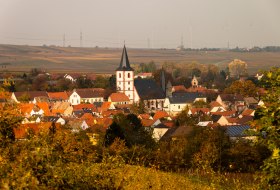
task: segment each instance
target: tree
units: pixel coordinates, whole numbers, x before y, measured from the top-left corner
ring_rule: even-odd
[[[243,61],[238,59],[235,59],[231,62],[230,62],[228,66],[229,70],[231,76],[234,77],[240,78],[240,76],[248,75],[247,68],[247,63]]]
[[[155,144],[154,140],[152,139],[152,135],[150,131],[145,130],[145,129],[142,125],[141,121],[138,119],[136,115],[132,114],[130,114],[126,116],[122,114],[119,114],[114,117],[113,123],[111,124],[106,132],[105,137],[105,145],[108,146],[112,144],[116,138],[118,138],[125,141],[126,146],[131,147],[135,145],[142,145],[148,148],[152,148],[156,145]]]
[[[10,143],[14,141],[15,139],[14,128],[18,127],[21,121],[21,117],[18,117],[19,113],[19,112],[15,104],[7,102],[6,104],[0,105],[0,146],[2,147],[6,147],[8,143]],[[2,89],[0,89],[0,96],[8,98],[8,94]]]
[[[94,82],[93,86],[96,88],[105,88],[103,89],[109,88],[110,84],[110,82],[108,77],[101,76],[97,76]]]
[[[196,168],[200,168],[207,171],[217,170],[221,170],[223,165],[224,160],[226,160],[227,156],[227,151],[230,147],[230,143],[229,138],[226,134],[224,128],[220,127],[213,128],[207,127],[193,126],[190,134],[186,137],[188,142],[187,143],[185,155],[185,160],[189,161],[192,166]]]
[[[210,105],[206,102],[201,100],[199,101],[194,102],[192,106],[196,108],[205,108],[203,107],[207,108],[210,108]]]
[[[62,78],[58,80],[56,84],[55,89],[57,91],[61,91],[72,90],[76,87],[75,83],[74,83],[67,79],[63,78]]]
[[[47,78],[47,76],[45,75],[38,75],[38,76],[34,78],[32,84],[33,90],[40,91],[46,91],[48,87]]]
[[[232,83],[231,86],[225,89],[224,92],[230,94],[241,94],[242,96],[249,97],[256,97],[257,95],[257,88],[253,82],[249,80],[245,81],[243,81],[237,80]]]
[[[192,76],[200,77],[201,73],[201,70],[197,68],[193,68],[195,69],[192,69]]]
[[[265,175],[262,179],[262,188],[274,189],[278,189],[280,186],[280,177],[279,179],[280,173],[280,68],[274,68],[264,73],[263,82],[265,88],[267,88],[268,92],[263,98],[266,106],[264,106],[256,110],[255,117],[254,125],[256,128],[262,135],[259,139],[258,137],[259,142],[267,147],[272,153],[268,159],[266,159],[262,168]]]
[[[39,74],[42,73],[41,69],[37,68],[32,68],[30,72],[31,76],[35,77]]]
[[[77,88],[91,88],[93,87],[93,83],[89,78],[81,76],[82,77],[79,77],[76,81]]]
[[[145,105],[143,101],[140,101],[137,105],[137,103],[132,104],[131,108],[130,106],[131,113],[132,113],[136,115],[147,113],[147,107],[146,109]]]
[[[153,74],[155,80],[157,84],[161,86],[161,82],[162,70],[165,74],[165,83],[166,85],[169,80],[172,84],[173,82],[173,78],[171,73],[164,71],[166,70],[158,69],[160,70],[156,70]]]

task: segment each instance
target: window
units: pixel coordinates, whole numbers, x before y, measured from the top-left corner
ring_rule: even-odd
[[[127,77],[130,78],[130,73],[128,73]]]
[[[119,85],[121,85],[121,82],[119,82]]]
[[[127,89],[130,90],[130,88]]]
[[[121,73],[119,73],[119,78],[121,78]]]
[[[180,109],[180,105],[178,105],[178,109]]]
[[[130,85],[130,82],[128,82],[128,85]]]

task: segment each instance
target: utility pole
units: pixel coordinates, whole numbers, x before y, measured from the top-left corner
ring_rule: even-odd
[[[63,47],[65,47],[65,33],[63,36]]]
[[[83,35],[81,31],[80,34],[80,47],[83,47]]]

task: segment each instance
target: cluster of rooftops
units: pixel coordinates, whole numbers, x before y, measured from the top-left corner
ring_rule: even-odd
[[[134,79],[134,86],[141,100],[136,103],[128,97],[125,92],[114,92],[105,98],[105,89],[99,88],[75,89],[72,91],[54,92],[38,91],[14,92],[10,94],[10,99],[18,104],[21,117],[23,117],[22,128],[31,127],[37,132],[42,124],[43,123],[52,123],[52,125],[65,125],[67,123],[73,127],[73,131],[84,130],[89,128],[102,130],[106,130],[112,122],[114,115],[119,114],[128,114],[132,113],[132,107],[142,101],[143,101],[148,113],[137,115],[144,127],[153,128],[153,135],[156,140],[160,140],[162,137],[167,138],[183,135],[190,129],[186,126],[175,127],[176,116],[188,107],[188,116],[207,115],[212,118],[208,121],[200,121],[197,125],[210,127],[225,126],[227,130],[228,135],[232,137],[241,137],[245,136],[244,131],[250,128],[249,122],[253,120],[255,109],[259,106],[263,106],[263,102],[251,97],[244,98],[240,95],[232,94],[220,94],[216,91],[210,90],[198,85],[197,79],[194,77],[191,88],[187,89],[182,85],[174,86],[169,82],[165,86],[165,79],[163,74],[161,80],[161,85],[157,84],[154,79],[150,78],[147,79],[139,78]],[[129,64],[126,48],[124,47],[120,64],[116,71],[134,71]],[[194,108],[193,104],[198,101],[207,102],[207,94],[211,93],[217,97],[214,101],[210,102],[208,107]],[[24,138],[24,131],[20,128],[16,130],[16,138]],[[51,124],[43,124],[47,127]]]

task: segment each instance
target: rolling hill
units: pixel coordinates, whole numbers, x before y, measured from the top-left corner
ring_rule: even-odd
[[[15,72],[28,71],[32,68],[40,68],[49,72],[83,72],[106,73],[113,73],[118,65],[121,57],[122,49],[118,48],[86,48],[68,47],[44,46],[11,45],[0,45],[0,71],[3,72],[5,70]],[[240,59],[246,61],[248,65],[248,69],[250,73],[254,73],[261,69],[266,69],[273,66],[280,66],[280,52],[248,52],[244,53],[240,52],[220,51],[178,51],[170,49],[131,49],[128,47],[128,53],[131,64],[147,63],[153,60],[158,66],[165,62],[169,62],[183,64],[195,62],[206,64],[215,64],[224,69],[228,63],[234,59]]]

